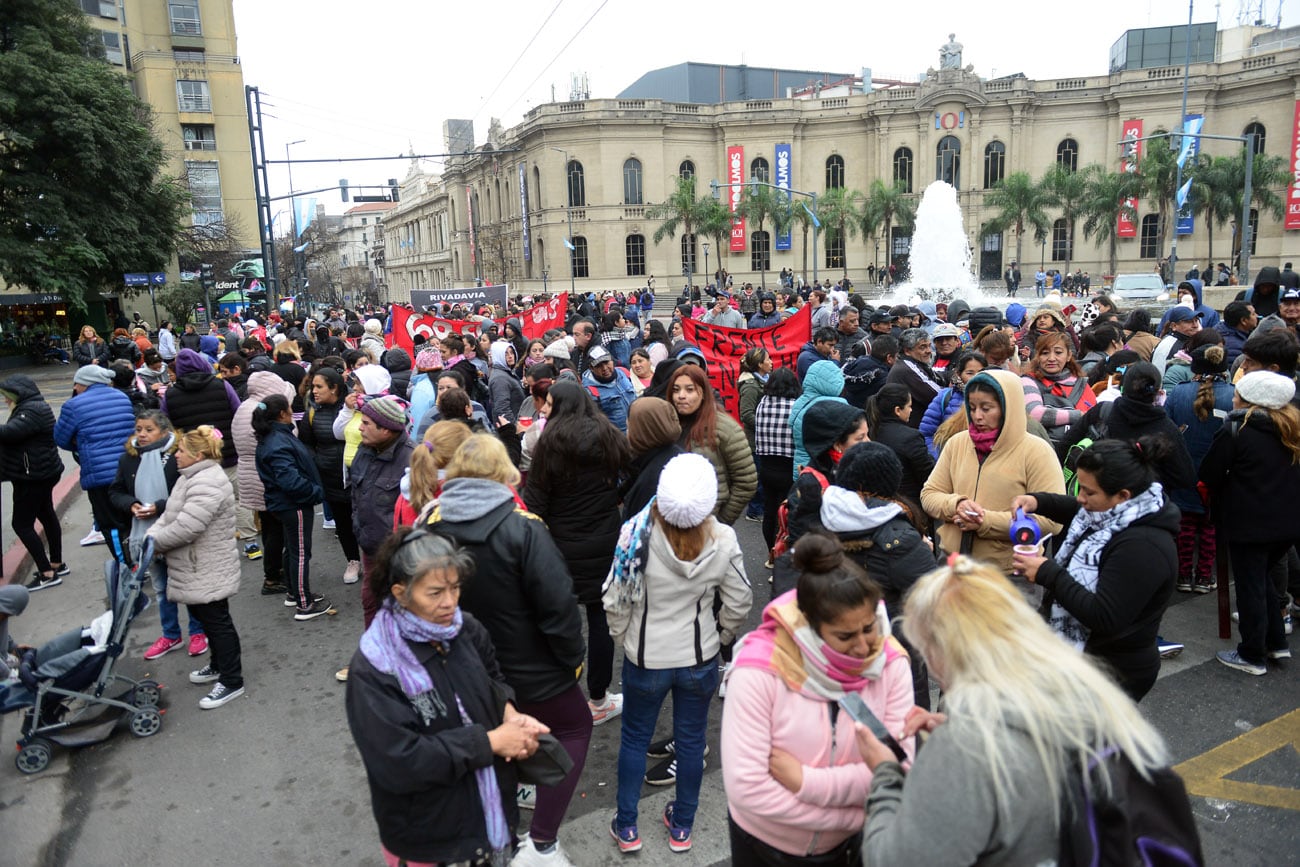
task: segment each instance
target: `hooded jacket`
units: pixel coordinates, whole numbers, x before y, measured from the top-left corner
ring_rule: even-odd
[[[1252,544],[1291,542],[1300,537],[1300,510],[1279,505],[1300,502],[1300,468],[1282,443],[1271,419],[1263,409],[1233,409],[1224,425],[1216,434],[1199,470],[1199,477],[1209,489],[1211,515],[1219,526],[1225,527],[1231,541]]]
[[[412,359],[405,350],[399,346],[395,345],[383,353],[381,363],[383,367],[389,371],[391,379],[390,393],[404,399],[408,398],[412,376]]]
[[[1019,377],[1008,371],[988,370],[976,375],[966,387],[968,398],[973,384],[992,381],[1002,409],[1002,422],[996,442],[981,464],[967,430],[949,439],[921,493],[922,506],[928,514],[942,523],[937,532],[943,548],[951,553],[961,550],[962,533],[951,521],[961,500],[971,499],[985,509],[985,519],[974,533],[972,556],[992,563],[1006,572],[1011,569],[1010,505],[1015,496],[1033,491],[1064,493],[1064,477],[1052,445],[1027,433],[1024,397]],[[1057,533],[1061,526],[1041,515],[1035,517],[1045,537]],[[969,419],[969,402],[965,407]]]
[[[176,383],[164,392],[161,399],[161,409],[178,431],[190,430],[206,423],[218,429],[226,441],[231,439],[233,418],[240,405],[240,401],[234,389],[214,374],[212,364],[200,354],[189,349],[182,349],[178,354],[175,365]],[[236,449],[224,449],[222,462],[223,466],[234,466],[237,459]]]
[[[131,363],[134,368],[140,361],[142,356],[141,349],[131,337],[124,335],[118,335],[111,340],[108,346],[110,360],[125,360]]]
[[[539,517],[516,507],[513,492],[508,486],[484,479],[456,478],[446,481],[429,521],[430,529],[453,539],[474,556],[475,576],[463,584],[460,607],[473,615],[488,629],[506,682],[514,689],[520,702],[541,702],[577,685],[586,652],[578,607],[567,565]]]
[[[1253,286],[1238,293],[1235,300],[1243,300],[1251,304],[1261,319],[1278,313],[1282,279],[1280,270],[1275,266],[1265,266],[1258,271]]]
[[[179,478],[168,499],[169,506],[148,531],[147,535],[153,538],[158,551],[166,555],[168,573],[166,596],[172,603],[203,604],[229,598],[239,590],[241,563],[235,537],[235,496],[225,472],[216,461],[204,460],[179,470]]]
[[[847,404],[845,400],[840,396],[844,390],[845,380],[843,372],[834,362],[823,359],[810,366],[803,380],[803,393],[795,402],[792,408],[789,421],[794,437],[795,450],[794,457],[794,476],[797,477],[799,470],[810,463],[809,451],[805,446],[804,416],[812,405],[825,400],[833,400]]]
[[[1159,436],[1165,439],[1170,449],[1170,455],[1156,466],[1159,479],[1167,495],[1179,490],[1192,490],[1196,483],[1196,471],[1180,428],[1170,418],[1165,408],[1133,399],[1122,394],[1108,405],[1103,422],[1101,405],[1092,409],[1073,425],[1062,443],[1063,448],[1074,445],[1093,432],[1104,428],[1105,438],[1116,439],[1131,443],[1148,436]]]
[[[258,403],[277,393],[291,401],[292,386],[272,372],[260,371],[250,375],[248,382],[249,399],[242,404],[236,412],[231,423],[231,437],[238,457],[237,472],[238,498],[242,506],[254,511],[267,511],[263,482],[257,471],[256,458],[258,443],[252,429],[252,415]]]
[[[26,375],[15,374],[0,382],[0,390],[13,396],[14,405],[6,423],[0,425],[0,481],[27,482],[55,480],[61,477],[64,469],[54,438],[55,416],[33,380]]]
[[[882,588],[884,601],[891,618],[901,614],[904,597],[919,578],[936,567],[936,559],[933,551],[896,503],[871,496],[866,497],[832,484],[823,492],[820,513],[821,526],[838,537],[847,555],[862,567]]]
[[[488,388],[490,396],[490,404],[495,415],[489,429],[496,429],[496,417],[503,416],[510,422],[515,422],[524,397],[522,385],[507,362],[506,353],[509,343],[499,339],[491,344],[491,365],[488,375]]]
[[[116,475],[117,464],[127,439],[134,433],[135,417],[131,399],[109,385],[95,384],[68,400],[62,407],[53,432],[55,442],[61,448],[73,451],[80,465],[80,481],[83,489],[104,488],[111,485]]]
[[[1207,328],[1217,328],[1220,322],[1220,318],[1217,311],[1203,303],[1203,281],[1197,279],[1185,280],[1192,288],[1195,301],[1193,309],[1202,315],[1202,327]],[[1174,308],[1170,306],[1163,314],[1157,329],[1157,334],[1164,334],[1170,311]]]

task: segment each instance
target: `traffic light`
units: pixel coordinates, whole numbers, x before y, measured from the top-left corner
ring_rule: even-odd
[[[392,202],[399,202],[399,187],[396,179],[392,178],[388,179],[390,189]]]
[[[206,290],[210,290],[215,287],[214,265],[210,264],[200,264],[200,278],[201,286]]]
[[[339,186],[341,194],[341,200],[345,203],[349,201],[348,180],[345,178],[339,180]]]

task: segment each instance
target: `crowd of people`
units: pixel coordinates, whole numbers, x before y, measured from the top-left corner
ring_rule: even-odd
[[[144,659],[182,649],[207,661],[188,677],[210,688],[199,707],[216,709],[245,694],[240,639],[228,602],[240,585],[241,558],[262,563],[260,592],[300,624],[338,613],[329,596],[360,584],[359,648],[335,676],[346,684],[346,715],[365,767],[387,864],[571,864],[559,841],[595,727],[622,719],[612,837],[619,852],[639,850],[642,784],[677,786],[660,819],[671,851],[689,851],[706,760],[709,708],[723,701],[721,748],[734,865],[885,863],[1046,863],[1058,850],[1058,793],[1073,764],[1118,749],[1141,774],[1168,764],[1167,749],[1137,708],[1178,643],[1160,632],[1172,595],[1215,591],[1223,545],[1236,585],[1240,640],[1217,661],[1252,676],[1289,657],[1300,518],[1278,505],[1300,497],[1299,284],[1270,266],[1221,315],[1203,305],[1200,280],[1186,280],[1155,331],[1148,310],[1122,311],[1104,294],[1078,301],[1047,292],[1037,309],[928,302],[874,307],[846,283],[775,293],[710,287],[655,319],[653,290],[572,297],[564,327],[530,336],[517,315],[533,298],[500,310],[438,309],[461,330],[398,341],[386,309],[218,321],[202,336],[192,327],[102,341],[88,325],[73,350],[73,394],[56,417],[29,375],[0,380],[11,414],[0,428],[0,475],[14,485],[13,527],[34,561],[20,600],[0,599],[6,617],[69,575],[52,493],[72,456],[95,521],[82,545],[108,541],[134,557],[150,537],[161,630]],[[682,320],[754,330],[776,324],[810,305],[810,339],[785,367],[759,345],[742,356],[733,418],[716,391],[708,353],[683,339]],[[741,518],[761,524],[766,573],[754,581],[734,526]],[[312,568],[315,530],[333,531],[347,567],[336,577]],[[659,715],[672,696],[671,735],[655,740]],[[856,706],[897,736],[883,744]],[[526,836],[515,839],[520,808],[532,811]],[[963,833],[934,834],[956,820]]]

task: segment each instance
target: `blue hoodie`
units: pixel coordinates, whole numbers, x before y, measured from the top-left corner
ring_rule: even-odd
[[[789,423],[792,429],[795,448],[793,477],[797,478],[801,467],[808,465],[810,457],[805,447],[803,427],[804,416],[813,404],[826,400],[833,400],[847,405],[847,401],[840,396],[844,389],[845,379],[842,370],[832,361],[823,359],[810,366],[803,381],[803,392],[793,405],[789,419]]]
[[[1191,285],[1195,300],[1195,311],[1202,314],[1202,328],[1215,328],[1220,321],[1218,313],[1212,308],[1203,303],[1203,283],[1199,278],[1185,281]],[[1169,310],[1166,310],[1159,323],[1157,334],[1163,334],[1168,320]]]

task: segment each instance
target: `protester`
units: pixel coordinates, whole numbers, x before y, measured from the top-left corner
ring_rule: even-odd
[[[767,564],[770,569],[777,537],[779,507],[786,497],[794,471],[794,438],[790,420],[793,408],[802,391],[792,369],[783,366],[772,371],[764,387],[764,393],[755,410],[755,458],[763,500],[763,535],[768,553]]]
[[[1028,415],[1043,425],[1054,442],[1061,443],[1071,428],[1097,401],[1073,355],[1069,335],[1059,332],[1047,332],[1035,344],[1034,353],[1020,378]]]
[[[53,412],[44,399],[34,380],[24,374],[14,374],[0,381],[0,393],[11,410],[8,420],[0,426],[0,481],[12,482],[11,526],[32,559],[37,571],[25,584],[30,592],[56,586],[71,572],[63,558],[61,525],[54,507],[53,492],[65,469],[54,436],[56,424]],[[39,519],[45,535],[45,542],[34,527]]]
[[[310,403],[304,417],[298,424],[298,436],[312,453],[323,485],[325,505],[334,519],[336,537],[341,545],[347,564],[342,577],[345,584],[355,583],[360,579],[362,570],[361,555],[353,525],[352,500],[345,481],[343,459],[344,443],[333,433],[333,424],[344,404],[347,392],[342,376],[333,367],[319,366],[310,377]]]
[[[943,379],[930,366],[932,342],[928,334],[921,328],[908,328],[899,335],[900,353],[886,380],[887,384],[897,383],[906,387],[912,398],[911,411],[906,422],[911,428],[918,428],[930,403],[943,387]]]
[[[847,405],[846,401],[840,396],[845,386],[844,374],[838,365],[831,361],[819,361],[809,367],[803,379],[802,393],[791,408],[789,420],[794,442],[794,458],[792,477],[796,477],[801,469],[809,464],[810,457],[804,443],[805,431],[804,416],[813,407],[822,402],[836,402]]]
[[[905,385],[898,383],[888,383],[868,401],[866,409],[871,441],[886,445],[895,452],[902,464],[903,474],[899,489],[900,496],[919,509],[921,488],[933,469],[934,462],[922,434],[907,423],[912,415],[913,398]]]
[[[103,543],[115,531],[124,531],[125,527],[117,522],[108,492],[115,476],[122,445],[134,432],[134,412],[130,398],[111,387],[115,374],[108,367],[92,364],[78,369],[73,380],[74,396],[63,405],[53,431],[54,440],[60,448],[72,451],[80,469],[80,483],[89,501],[96,528],[80,541],[85,546]]]
[[[661,470],[671,459],[685,452],[677,443],[682,431],[675,408],[662,398],[645,398],[634,403],[628,417],[628,442],[633,456],[626,474],[626,479],[619,492],[622,503],[621,520],[626,521],[642,510],[655,495]]]
[[[80,337],[72,347],[72,359],[80,367],[91,365],[106,366],[111,359],[107,344],[99,337],[95,329],[89,325],[85,325],[81,330]]]
[[[704,370],[688,363],[677,370],[670,381],[669,392],[683,430],[679,443],[682,449],[705,456],[714,467],[718,487],[715,514],[721,523],[731,525],[739,518],[757,490],[757,474],[752,455],[740,426],[730,415],[719,411],[711,396],[711,388]]]
[[[301,354],[297,344],[289,340],[281,340],[274,348],[273,354],[274,362],[269,369],[292,387],[294,395],[292,407],[296,419],[302,416],[305,406],[302,385],[308,373],[301,363]]]
[[[928,450],[932,457],[937,457],[939,451],[934,445],[934,434],[941,424],[960,409],[964,403],[964,386],[973,376],[986,368],[988,364],[984,354],[978,350],[971,349],[960,352],[949,368],[949,386],[936,395],[927,408],[918,429],[923,436]]]
[[[628,409],[637,398],[633,385],[624,369],[616,366],[608,350],[602,346],[592,346],[586,356],[588,367],[582,378],[582,384],[590,393],[601,413],[621,432],[626,432]]]
[[[869,345],[865,342],[856,345],[851,349],[849,358],[845,359],[842,368],[845,382],[843,396],[854,407],[865,408],[867,400],[884,386],[892,366],[896,363],[900,345],[893,336],[887,334],[872,338]]]

